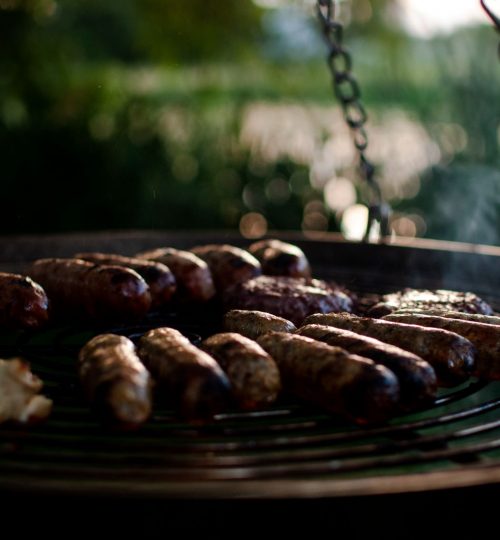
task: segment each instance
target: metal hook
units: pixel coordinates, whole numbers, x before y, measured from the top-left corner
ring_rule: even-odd
[[[500,17],[498,17],[486,3],[485,0],[480,0],[480,3],[483,9],[490,18],[496,27],[499,32],[500,30]]]
[[[335,16],[335,0],[318,0],[317,9],[318,7],[318,13],[323,21],[329,21],[334,20]],[[326,13],[323,13],[322,8],[326,8]]]

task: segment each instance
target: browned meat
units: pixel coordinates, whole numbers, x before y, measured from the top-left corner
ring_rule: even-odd
[[[203,349],[216,359],[219,364],[227,375],[232,386],[233,396],[241,408],[245,410],[253,410],[270,404],[274,402],[281,388],[279,371],[273,359],[255,342],[237,333],[220,333],[212,336],[205,340],[202,345]]]
[[[104,422],[120,428],[134,428],[146,421],[150,414],[152,406],[151,393],[151,380],[148,372],[137,356],[134,344],[128,338],[112,334],[102,334],[91,339],[81,350],[79,354],[79,374],[85,394],[92,408]]]
[[[280,317],[262,311],[236,310],[231,310],[225,314],[223,321],[223,326],[226,331],[231,332],[236,332],[249,338],[254,339],[270,331],[286,332],[290,333],[295,331],[296,327],[292,322]]]
[[[168,266],[173,273],[177,283],[177,295],[181,300],[185,300],[193,302],[206,302],[215,296],[215,289],[211,273],[206,263],[201,259],[192,253],[187,251],[170,248],[159,248],[154,250],[144,252],[136,255],[137,258],[160,262]]]
[[[430,310],[422,309],[416,309],[406,308],[393,312],[393,314],[416,314],[436,316],[443,317],[449,319],[456,319],[494,325],[500,325],[500,316],[466,313],[454,311],[445,311],[429,309]]]
[[[94,252],[90,253],[77,253],[75,257],[95,264],[120,266],[130,268],[135,271],[145,280],[149,287],[152,299],[152,307],[159,307],[170,301],[176,289],[176,281],[174,276],[170,269],[162,263],[113,254],[97,253]]]
[[[305,401],[318,405],[328,411],[363,424],[387,420],[395,411],[399,398],[399,386],[396,376],[388,369],[368,359],[348,353],[342,349],[325,344],[303,336],[293,334],[270,332],[260,337],[257,341],[275,360],[279,368],[284,390]]]
[[[470,321],[454,319],[449,319],[444,317],[415,314],[392,314],[384,317],[384,320],[427,327],[438,328],[454,332],[468,339],[475,346],[477,351],[474,374],[482,378],[493,380],[500,380],[500,327],[493,325]]]
[[[23,358],[12,358],[7,360],[0,359],[0,423],[11,421],[26,424],[36,423],[47,418],[52,410],[52,401],[39,393],[43,386],[43,381],[31,372],[29,364]]]
[[[424,309],[431,309],[450,310],[469,313],[477,313],[489,315],[493,314],[492,308],[484,301],[471,292],[463,292],[444,290],[432,290],[404,289],[404,290],[391,294],[384,295],[381,301],[371,308],[366,314],[371,317],[381,317],[398,310],[407,308]]]
[[[89,262],[77,259],[40,259],[32,265],[30,275],[44,287],[51,302],[62,314],[71,313],[96,319],[127,320],[141,319],[149,311],[151,304],[151,296],[146,282],[133,270],[117,266],[97,266]]]
[[[305,320],[305,324],[321,324],[353,331],[359,334],[368,336],[396,346],[411,352],[429,362],[435,370],[440,385],[451,386],[463,383],[474,370],[474,361],[475,349],[470,341],[459,335],[445,330],[392,322],[384,320],[358,317],[347,313],[340,314],[318,314],[310,316]]]
[[[435,372],[431,365],[416,355],[393,345],[388,344],[372,338],[334,327],[315,324],[310,324],[298,329],[297,334],[309,337],[333,346],[341,347],[349,352],[372,360],[389,368],[397,376],[400,386],[401,399],[400,405],[403,410],[409,411],[430,403],[435,398],[437,390],[437,380]]]
[[[352,311],[352,301],[344,292],[321,280],[308,280],[301,278],[262,276],[236,285],[226,291],[224,298],[224,306],[228,309],[257,310],[267,312],[292,321],[295,325],[299,325],[305,317],[313,313],[323,313],[345,311]]]
[[[262,273],[259,261],[245,250],[229,245],[222,245],[210,244],[193,248],[191,251],[207,263],[211,271],[217,292],[220,294],[232,285],[242,282],[260,275]]]
[[[41,327],[48,321],[49,315],[48,309],[49,305],[47,296],[43,288],[28,277],[18,274],[6,273],[0,272],[0,326],[5,326],[11,328],[28,328],[35,329]]]
[[[298,246],[275,239],[256,241],[248,247],[248,251],[258,259],[262,266],[262,270],[265,275],[285,276],[311,278],[311,270],[310,265],[303,251]]]
[[[189,340],[176,330],[171,328],[158,328],[150,331],[140,338],[138,349],[139,356],[151,373],[157,385],[157,396],[171,405],[187,420],[200,421],[209,419],[226,408],[230,400],[230,384],[225,374],[215,360],[206,353],[191,344]]]

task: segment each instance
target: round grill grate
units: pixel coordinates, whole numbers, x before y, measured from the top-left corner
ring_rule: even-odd
[[[339,488],[356,491],[360,485],[386,486],[382,479],[402,479],[437,473],[455,475],[500,464],[500,384],[472,380],[463,386],[442,392],[431,407],[413,414],[397,417],[387,425],[365,428],[357,427],[295,403],[282,401],[269,409],[248,413],[233,411],[218,415],[210,425],[198,426],[180,422],[168,409],[157,409],[149,422],[137,432],[108,432],[91,416],[80,392],[75,370],[76,355],[79,349],[91,336],[103,331],[115,331],[135,339],[152,326],[175,326],[195,341],[217,330],[217,318],[207,310],[190,317],[175,312],[153,316],[142,325],[116,328],[55,327],[38,333],[3,334],[0,338],[2,356],[21,355],[30,361],[33,369],[45,382],[45,394],[54,399],[55,408],[48,422],[27,428],[5,425],[0,428],[0,487],[21,489],[54,488],[79,492],[120,492],[127,490],[169,495],[222,497],[237,491],[240,496],[279,496],[302,495],[306,486],[314,484],[332,495]],[[401,483],[392,488],[401,490]]]

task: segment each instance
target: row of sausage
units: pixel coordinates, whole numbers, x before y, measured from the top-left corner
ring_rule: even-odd
[[[500,325],[497,317],[440,312],[440,316],[417,313],[394,314],[380,320],[348,314],[318,314],[308,317],[298,331],[291,322],[264,312],[235,310],[224,315],[224,332],[208,337],[198,349],[176,330],[169,328],[153,329],[140,338],[137,348],[126,338],[109,334],[96,337],[82,349],[79,359],[80,373],[88,399],[104,418],[123,424],[139,424],[149,416],[151,405],[149,373],[155,382],[156,395],[188,420],[205,420],[235,404],[244,411],[267,406],[275,400],[280,390],[329,412],[360,424],[383,422],[397,413],[419,409],[434,402],[438,386],[455,386],[474,374],[487,379],[500,379]],[[109,388],[110,370],[115,376],[119,388],[126,380],[127,392]],[[139,397],[140,405],[134,406],[124,400],[125,395]],[[135,415],[124,419],[122,412],[141,411],[139,423]],[[132,379],[139,383],[135,392],[129,390]]]
[[[262,274],[306,278],[310,278],[310,266],[303,252],[296,246],[277,240],[264,240],[252,244],[247,251],[234,246],[213,244],[196,247],[188,251],[171,248],[161,248],[141,253],[132,258],[119,255],[98,253],[77,253],[72,259],[50,258],[36,260],[27,273],[30,277],[0,272],[0,326],[23,328],[39,328],[47,322],[50,311],[98,320],[111,320],[124,321],[141,319],[149,311],[163,306],[173,299],[190,302],[206,302],[235,284],[249,280]]]

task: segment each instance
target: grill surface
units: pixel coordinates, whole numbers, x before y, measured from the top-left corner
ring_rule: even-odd
[[[56,326],[35,334],[4,332],[0,335],[0,357],[21,354],[31,362],[33,371],[45,381],[45,394],[53,398],[56,406],[48,422],[28,429],[9,425],[0,427],[0,489],[2,493],[36,493],[129,495],[153,498],[197,499],[264,498],[270,499],[366,496],[500,483],[500,384],[472,380],[460,387],[442,392],[432,407],[411,415],[399,416],[386,425],[362,429],[298,404],[282,401],[269,409],[247,414],[234,411],[218,415],[212,425],[195,426],[177,421],[169,410],[157,409],[151,421],[136,433],[115,433],[103,430],[88,411],[80,393],[75,371],[76,353],[89,337],[100,331],[117,331],[135,339],[150,326],[175,326],[195,340],[217,331],[218,319],[210,309],[191,312],[156,314],[139,326],[106,329],[77,326]],[[491,285],[498,274],[500,256],[493,253],[469,253],[463,249],[353,245],[330,238],[326,241],[297,240],[311,260],[316,276],[334,278],[359,291],[384,292],[406,286],[451,287],[478,292],[500,312],[500,297]],[[168,244],[182,247],[207,241],[243,243],[236,238],[220,237],[138,237],[124,246],[115,238],[116,251],[132,253],[139,249]],[[59,255],[68,255],[81,246],[51,241],[48,246],[38,242],[35,254],[20,253],[11,265],[19,267],[24,259],[52,253],[56,245]],[[112,249],[112,239],[97,236],[86,241],[85,249]],[[460,265],[462,279],[456,272],[450,261]]]

